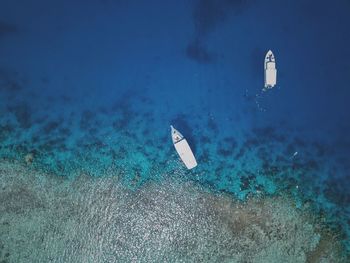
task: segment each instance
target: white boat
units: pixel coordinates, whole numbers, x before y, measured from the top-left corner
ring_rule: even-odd
[[[171,133],[172,139],[174,146],[180,157],[183,162],[188,169],[191,169],[197,166],[197,162],[189,145],[187,141],[182,134],[178,131],[171,125]]]
[[[265,77],[265,86],[264,90],[270,89],[274,87],[276,84],[277,74],[276,63],[274,55],[272,51],[270,49],[266,54],[264,63]]]

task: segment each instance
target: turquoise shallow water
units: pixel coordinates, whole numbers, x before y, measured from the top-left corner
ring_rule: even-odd
[[[342,262],[337,252],[350,253],[349,138],[349,68],[348,2],[339,1],[330,7],[326,2],[298,1],[286,5],[271,0],[269,5],[259,2],[201,0],[190,2],[153,1],[142,5],[134,1],[93,1],[86,3],[47,2],[38,0],[19,5],[16,1],[2,1],[0,11],[0,99],[1,215],[2,229],[0,239],[1,260],[12,262],[32,262],[36,257],[39,261],[69,262],[76,255],[81,262],[90,262],[136,261],[175,261],[209,261],[258,262],[254,254],[270,263],[285,258],[292,262],[319,262],[322,256],[338,257],[333,262]],[[171,142],[170,129],[171,123],[184,134],[191,146],[200,165],[189,172],[180,161]],[[277,59],[278,86],[263,93],[263,59],[267,49],[273,49]],[[246,211],[260,211],[266,207],[268,215],[260,213],[258,222]],[[298,222],[305,219],[310,223],[304,228],[297,223],[290,226],[290,216]],[[177,225],[177,218],[191,227]],[[273,214],[274,202],[281,214]],[[265,14],[273,11],[274,16],[267,20]],[[234,224],[241,225],[244,220],[243,233]],[[333,249],[330,240],[334,240],[334,256],[329,253]],[[34,237],[33,246],[25,246]],[[255,238],[251,232],[261,233]]]

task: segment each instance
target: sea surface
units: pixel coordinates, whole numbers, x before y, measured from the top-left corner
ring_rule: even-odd
[[[230,0],[154,0],[146,1],[124,0],[54,1],[34,0],[0,0],[0,262],[308,262],[349,262],[350,246],[350,2],[345,0],[326,1]],[[198,167],[188,171],[176,152],[171,140],[170,124],[185,136],[197,159]],[[271,49],[276,57],[277,86],[264,92],[264,56]]]

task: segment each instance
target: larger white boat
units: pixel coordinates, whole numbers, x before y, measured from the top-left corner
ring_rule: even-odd
[[[197,166],[197,162],[189,145],[187,141],[182,134],[178,131],[171,125],[171,133],[172,139],[174,146],[180,157],[183,162],[188,169],[191,169]]]
[[[265,86],[264,90],[270,89],[274,87],[276,85],[277,75],[276,63],[274,55],[272,51],[270,49],[265,56],[264,66],[265,76]]]

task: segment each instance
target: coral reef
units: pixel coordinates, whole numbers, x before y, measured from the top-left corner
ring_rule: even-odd
[[[102,178],[94,178],[83,174],[73,180],[41,173],[18,163],[1,160],[0,165],[0,250],[0,262],[71,262],[74,258],[74,262],[181,262],[185,261],[210,262],[347,262],[341,255],[341,246],[333,233],[322,227],[321,221],[303,209],[297,209],[290,198],[279,196],[271,197],[249,198],[244,202],[234,201],[230,195],[214,193],[191,182],[175,179],[179,177],[179,172],[174,170],[174,176],[165,173],[162,182],[147,183],[137,190],[131,191],[122,186],[116,173],[106,171],[106,176]]]

